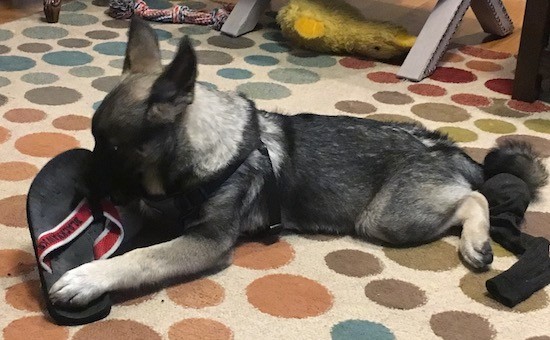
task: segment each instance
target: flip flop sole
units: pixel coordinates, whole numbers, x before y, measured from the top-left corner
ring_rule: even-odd
[[[49,299],[48,292],[54,283],[66,272],[83,264],[94,260],[94,254],[93,250],[94,242],[104,229],[103,223],[94,222],[90,225],[68,244],[52,253],[50,264],[52,269],[51,273],[44,269],[40,263],[37,241],[41,234],[53,228],[68,217],[83,198],[77,188],[84,185],[84,174],[91,160],[92,152],[84,149],[74,149],[65,152],[53,158],[41,169],[33,181],[29,190],[27,200],[27,219],[38,265],[40,278],[48,312],[55,322],[62,325],[81,325],[99,320],[109,315],[112,303],[107,293],[83,308],[66,309],[53,304]]]

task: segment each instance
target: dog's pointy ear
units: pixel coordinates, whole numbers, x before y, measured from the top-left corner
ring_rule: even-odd
[[[123,68],[123,73],[154,73],[162,70],[160,50],[158,40],[155,32],[148,23],[138,17],[134,16],[130,23],[128,45],[127,43],[126,55]]]
[[[195,52],[187,36],[185,36],[181,41],[176,55],[173,60],[165,69],[161,76],[155,82],[151,91],[150,98],[150,102],[153,106],[162,107],[171,106],[182,107],[182,110],[151,110],[151,120],[173,121],[176,118],[171,115],[176,114],[183,113],[183,107],[193,102],[194,94],[194,88],[197,75],[197,61]]]

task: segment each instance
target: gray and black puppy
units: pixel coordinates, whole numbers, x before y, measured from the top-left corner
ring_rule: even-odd
[[[162,67],[156,34],[146,22],[134,18],[131,23],[122,80],[106,97],[93,117],[92,130],[96,143],[93,153],[96,166],[93,170],[109,195],[120,202],[140,202],[146,211],[152,196],[165,196],[207,188],[209,192],[196,213],[188,217],[182,235],[167,242],[133,250],[113,258],[91,262],[67,272],[50,290],[51,300],[60,304],[83,305],[106,292],[133,288],[184,275],[190,275],[227,263],[238,237],[244,233],[266,230],[273,221],[271,212],[279,210],[283,228],[305,232],[354,235],[395,245],[419,244],[439,238],[453,225],[463,225],[459,250],[465,261],[474,268],[485,268],[493,259],[489,238],[488,202],[478,190],[486,175],[504,172],[515,174],[529,183],[534,199],[538,189],[546,182],[547,174],[543,165],[527,145],[509,143],[493,150],[481,167],[445,136],[416,125],[380,122],[350,117],[332,117],[304,114],[289,116],[258,110],[253,102],[238,94],[214,90],[196,81],[197,66],[195,53],[187,37],[182,40],[175,58],[166,68]]]

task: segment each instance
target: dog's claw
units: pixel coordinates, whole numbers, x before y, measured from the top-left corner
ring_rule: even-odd
[[[49,292],[49,297],[52,304],[61,306],[82,307],[106,292],[106,284],[105,279],[102,274],[97,275],[98,271],[94,263],[89,263],[66,272],[52,287]]]

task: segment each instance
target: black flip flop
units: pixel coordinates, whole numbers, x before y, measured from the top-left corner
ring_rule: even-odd
[[[84,174],[91,160],[92,152],[84,149],[73,149],[60,154],[48,162],[37,175],[31,185],[27,200],[27,217],[36,257],[43,292],[48,312],[55,322],[62,325],[78,325],[96,321],[108,316],[112,303],[110,297],[106,294],[98,298],[83,308],[63,308],[54,304],[49,300],[48,292],[54,283],[66,272],[82,264],[90,262],[98,257],[98,244],[109,243],[106,255],[104,246],[102,258],[110,256],[121,242],[123,235],[122,227],[119,223],[113,228],[119,216],[109,218],[110,213],[116,215],[116,209],[112,210],[113,207],[105,207],[103,214],[107,219],[94,219],[92,210],[78,188],[85,185]],[[114,229],[114,238],[109,229]]]

